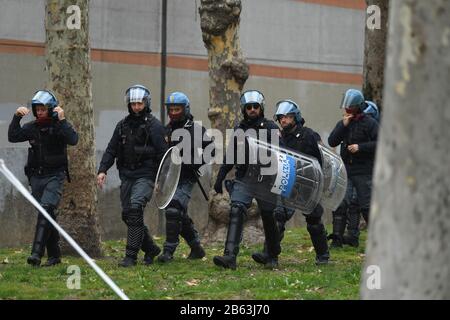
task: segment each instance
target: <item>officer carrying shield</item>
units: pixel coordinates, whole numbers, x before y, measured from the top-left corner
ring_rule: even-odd
[[[188,144],[189,150],[182,150],[182,152],[191,152],[188,163],[183,162],[181,170],[180,179],[173,197],[165,210],[166,224],[166,239],[163,249],[163,253],[158,257],[158,261],[164,263],[172,260],[174,252],[179,244],[179,238],[180,234],[184,238],[191,249],[188,259],[200,259],[205,256],[205,252],[201,245],[198,233],[191,218],[189,216],[187,211],[193,188],[197,182],[198,178],[198,170],[202,164],[204,164],[202,155],[196,147],[198,145],[202,150],[212,142],[203,139],[206,130],[204,127],[196,128],[200,125],[193,121],[193,117],[190,111],[190,102],[187,96],[181,92],[173,92],[168,96],[165,104],[170,121],[166,128],[170,147],[178,144],[181,145],[183,136],[189,137],[190,139]],[[172,140],[173,134],[176,130],[184,130],[185,132],[176,132],[182,137],[179,141]]]
[[[58,101],[53,93],[47,90],[38,90],[31,100],[32,113],[37,119],[20,126],[20,120],[31,111],[25,107],[19,107],[16,111],[8,130],[8,141],[14,143],[28,141],[31,146],[28,150],[28,160],[24,170],[31,184],[32,194],[53,219],[57,219],[55,211],[60,201],[63,189],[64,180],[68,174],[67,145],[76,145],[78,141],[78,135],[69,122],[65,118],[64,111],[59,105]],[[36,266],[41,265],[41,259],[47,249],[48,260],[44,266],[51,266],[61,263],[59,241],[59,233],[39,211],[31,255],[27,260],[28,264]]]
[[[223,193],[222,183],[228,173],[236,166],[235,181],[230,191],[231,205],[229,222],[224,252],[224,256],[215,256],[213,260],[216,265],[226,268],[236,269],[236,260],[239,250],[239,245],[242,239],[243,228],[248,209],[252,202],[253,198],[245,189],[246,187],[244,183],[236,183],[242,179],[249,168],[248,158],[246,156],[245,163],[238,164],[235,159],[234,163],[224,163],[221,167],[218,173],[214,188],[217,193]],[[273,121],[269,120],[264,117],[264,97],[261,92],[254,90],[249,90],[242,94],[240,100],[241,111],[245,118],[234,128],[235,132],[240,129],[246,132],[251,129],[255,130],[258,137],[267,133],[266,138],[271,136],[271,130],[278,130],[277,125]],[[264,229],[267,251],[267,259],[265,265],[266,268],[272,269],[278,267],[278,256],[281,250],[279,242],[280,237],[278,228],[273,213],[275,206],[273,201],[267,201],[268,199],[256,198],[260,211]],[[235,157],[245,150],[238,148],[236,140],[232,141],[233,150],[228,147],[227,153],[234,152]]]
[[[98,186],[102,188],[106,180],[107,171],[113,164],[115,159],[121,181],[120,194],[122,209],[122,219],[128,228],[125,258],[120,262],[118,266],[127,267],[136,265],[137,257],[140,248],[145,253],[144,264],[148,265],[153,263],[153,260],[161,251],[152,238],[147,227],[144,223],[144,208],[152,196],[156,174],[162,158],[167,150],[167,145],[164,126],[151,113],[151,100],[150,91],[142,85],[134,85],[127,89],[125,95],[125,101],[129,114],[117,124],[112,137],[103,155],[98,172],[97,181]]]
[[[280,146],[298,152],[315,157],[321,164],[322,158],[318,146],[320,139],[320,135],[308,127],[304,126],[305,120],[302,118],[299,106],[293,100],[282,100],[277,103],[277,110],[275,114],[274,119],[280,123],[281,129],[281,133]],[[307,229],[310,235],[316,254],[316,264],[327,264],[330,256],[328,248],[326,231],[323,223],[321,219],[324,211],[322,206],[319,203],[314,209],[311,214],[305,214],[307,225]],[[284,238],[285,225],[293,216],[295,210],[284,206],[280,203],[276,208],[274,213],[280,232],[280,241]],[[267,245],[265,244],[263,252],[254,253],[252,257],[257,263],[265,264],[268,258]]]

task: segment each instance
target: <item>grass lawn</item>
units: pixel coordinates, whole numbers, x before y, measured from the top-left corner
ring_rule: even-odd
[[[183,242],[175,253],[175,258],[171,263],[163,265],[156,262],[150,266],[143,266],[141,253],[139,264],[135,267],[126,269],[117,267],[117,263],[124,253],[125,240],[103,242],[104,258],[95,261],[131,299],[277,299],[359,299],[359,286],[361,269],[364,257],[364,248],[366,233],[362,233],[360,248],[347,247],[331,250],[332,263],[326,266],[317,267],[314,263],[315,256],[309,236],[305,228],[289,229],[282,243],[283,252],[280,257],[280,268],[274,271],[266,270],[251,259],[251,253],[262,247],[241,245],[237,271],[225,270],[215,266],[212,261],[213,256],[222,254],[223,246],[219,244],[205,247],[208,255],[201,261],[191,261],[186,259],[190,248]],[[63,264],[50,268],[38,268],[27,265],[26,260],[31,249],[27,246],[19,248],[0,249],[0,299],[119,299],[114,293],[80,257],[63,256]],[[67,280],[70,275],[66,271],[70,265],[78,265],[81,270],[81,289],[67,289]],[[162,245],[164,239],[157,238],[158,244]]]

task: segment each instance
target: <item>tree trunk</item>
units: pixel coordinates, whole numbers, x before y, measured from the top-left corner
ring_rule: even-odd
[[[388,14],[389,0],[366,0],[367,6],[377,5],[380,9],[381,17],[380,15],[381,22],[380,29],[369,29],[366,25],[365,38],[364,63],[363,77],[364,75],[363,92],[366,100],[374,101],[381,111],[383,104],[383,87],[385,63],[386,43],[387,39],[388,19]]]
[[[210,90],[209,89],[210,103],[208,114],[212,128],[220,130],[225,138],[226,130],[234,127],[241,117],[239,100],[244,84],[248,77],[249,70],[241,51],[239,39],[239,29],[240,15],[242,8],[240,0],[202,0],[199,9],[203,41],[208,52],[208,58]],[[219,241],[223,240],[228,219],[229,203],[228,194],[220,195],[215,195],[211,191],[210,196],[209,213],[210,217],[205,238],[212,241]],[[218,168],[213,169],[213,176],[215,178]]]
[[[64,228],[80,245],[87,253],[93,256],[101,256],[99,229],[96,214],[97,191],[95,184],[95,154],[91,75],[88,18],[89,0],[46,0],[46,63],[49,74],[48,88],[54,91],[59,100],[69,121],[73,124],[79,135],[79,141],[76,147],[69,147],[69,167],[72,183],[66,183],[58,218]],[[77,12],[67,13],[67,8],[72,5],[78,6],[80,14],[80,20],[79,29],[69,29],[68,25],[77,20]],[[63,252],[74,252],[68,244],[63,242]]]
[[[450,132],[448,128],[450,121],[450,90],[450,1],[436,0],[397,0],[391,2],[387,65],[385,84],[385,106],[377,154],[373,196],[366,261],[361,284],[361,295],[363,299],[450,299],[450,209],[450,169],[448,159],[450,152]],[[372,266],[379,268],[380,290],[373,286],[375,273]]]

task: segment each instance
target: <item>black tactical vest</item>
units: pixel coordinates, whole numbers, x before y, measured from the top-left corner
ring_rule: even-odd
[[[135,170],[143,166],[144,162],[154,158],[155,152],[150,135],[150,128],[154,119],[151,115],[139,120],[130,120],[127,118],[121,121],[119,128],[119,137],[120,137],[118,157],[118,163],[119,167],[123,167],[131,170]]]
[[[29,140],[31,146],[28,150],[28,160],[25,169],[28,176],[31,174],[46,174],[67,169],[67,146],[57,128],[53,125],[40,127],[35,122],[32,127],[32,133],[33,139]]]

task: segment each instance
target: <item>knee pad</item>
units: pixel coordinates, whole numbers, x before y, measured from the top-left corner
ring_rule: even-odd
[[[122,212],[122,219],[128,227],[129,226],[144,226],[143,211],[140,209],[131,208]]]
[[[287,221],[288,219],[286,211],[284,208],[278,208],[274,210],[274,214],[273,212],[276,221],[279,222],[283,223]]]
[[[324,210],[321,204],[318,204],[314,209],[312,213],[312,216],[321,218],[324,212]]]
[[[352,202],[348,207],[348,214],[359,214],[360,210],[360,208],[358,204],[354,202]]]
[[[42,206],[54,220],[55,216],[55,212],[54,212],[56,208],[55,207],[55,206],[48,204],[42,204]]]
[[[184,213],[177,208],[173,207],[168,207],[165,212],[166,220],[176,220],[181,221]]]
[[[307,229],[310,234],[315,235],[323,233],[325,229],[323,224],[322,224],[319,219],[319,222],[314,224],[307,223]]]

